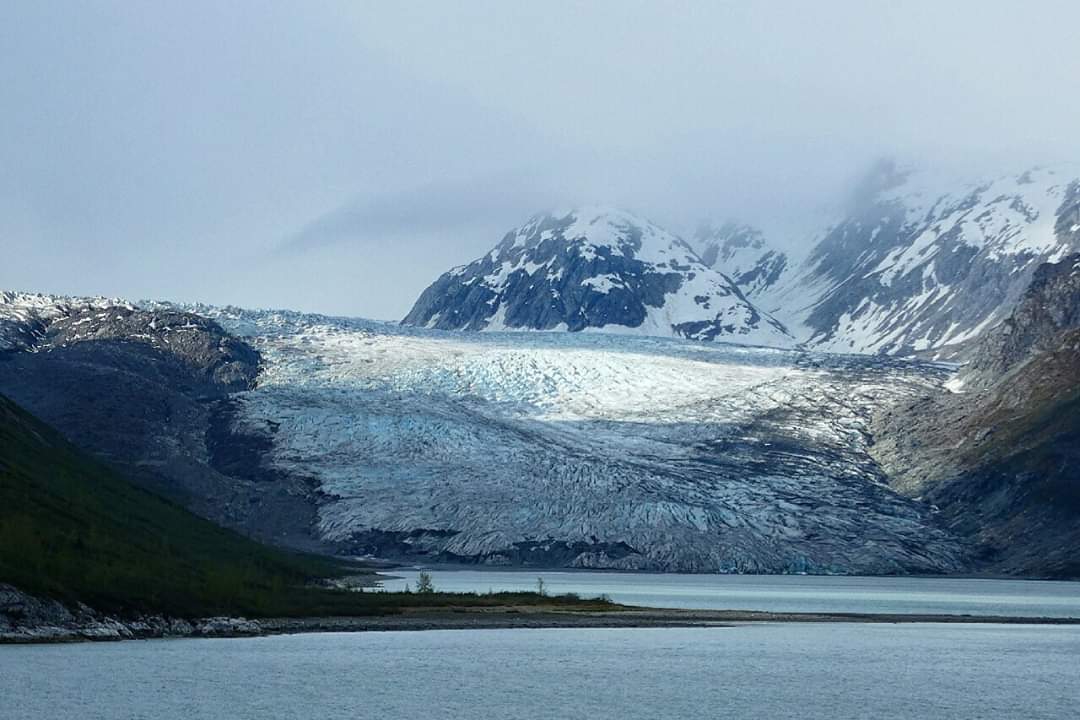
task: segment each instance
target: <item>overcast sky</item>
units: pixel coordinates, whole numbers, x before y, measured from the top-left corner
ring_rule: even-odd
[[[678,3],[440,2],[61,2],[6,0],[0,11],[0,288],[278,307],[392,319],[402,317],[422,288],[449,266],[473,259],[533,212],[557,204],[621,205],[684,233],[704,216],[737,217],[771,227],[794,227],[808,211],[839,196],[874,159],[883,156],[974,170],[1080,159],[1080,2],[729,2]],[[780,234],[782,243],[799,243],[798,232]]]

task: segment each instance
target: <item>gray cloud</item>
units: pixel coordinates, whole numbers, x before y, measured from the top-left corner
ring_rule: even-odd
[[[508,172],[461,180],[444,180],[398,192],[357,198],[319,217],[285,239],[280,249],[290,253],[344,242],[377,242],[381,239],[481,232],[496,224],[509,227],[526,215],[567,202],[570,198],[560,198],[535,176],[526,171]]]
[[[1047,0],[1018,10],[1015,3],[986,1],[875,3],[834,0],[819,3],[433,2],[38,3],[18,0],[0,6],[0,239],[0,286],[59,292],[161,297],[278,306],[380,317],[400,317],[430,278],[483,252],[512,226],[543,206],[581,202],[625,206],[685,233],[703,216],[734,216],[772,228],[785,244],[799,244],[799,218],[823,202],[834,201],[881,155],[974,173],[1080,158],[1080,97],[1068,84],[1080,74],[1080,54],[1070,32],[1080,25],[1080,6]]]

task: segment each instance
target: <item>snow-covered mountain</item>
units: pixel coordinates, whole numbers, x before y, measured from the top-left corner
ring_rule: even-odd
[[[1080,168],[1072,166],[1033,169],[979,182],[964,182],[923,172],[900,172],[884,165],[835,221],[822,230],[808,226],[804,238],[818,238],[804,263],[787,271],[768,291],[754,300],[780,318],[797,337],[811,347],[833,351],[905,355],[932,350],[947,358],[949,350],[937,350],[972,339],[1009,316],[1039,264],[1056,261],[1080,248]]]
[[[449,270],[422,293],[403,324],[449,330],[591,330],[789,347],[794,342],[782,324],[756,306],[727,277],[706,265],[685,241],[649,222],[623,211],[604,208],[589,208],[536,216],[519,228],[509,232],[491,252],[467,265]]]
[[[699,225],[693,236],[694,246],[704,263],[728,276],[750,298],[765,294],[782,278],[789,264],[788,255],[769,246],[762,231],[755,227],[730,221],[722,224],[705,221]]]
[[[479,260],[446,273],[423,293],[404,323],[442,329],[489,329],[598,330],[791,347],[794,343],[832,352],[956,357],[960,347],[1009,316],[1038,266],[1080,250],[1080,167],[1067,165],[1032,169],[974,182],[923,171],[902,170],[884,162],[829,220],[808,219],[802,228],[773,239],[754,226],[737,223],[702,223],[692,237],[694,248],[660,227],[620,211],[594,209],[539,216],[507,235],[495,249]],[[809,248],[793,255],[777,248]]]
[[[967,186],[915,173],[881,172],[835,221],[805,232],[818,239],[804,260],[762,275],[769,240],[751,228],[732,225],[698,234],[703,258],[676,236],[619,210],[586,210],[534,217],[481,259],[445,274],[421,296],[403,326],[295,313],[0,293],[0,390],[91,450],[210,517],[248,533],[341,551],[471,562],[730,572],[949,572],[989,563],[1003,534],[979,532],[980,518],[1009,519],[1008,537],[1022,548],[1002,568],[1038,573],[1040,555],[1076,522],[1067,508],[1049,521],[1042,494],[998,493],[981,481],[1033,477],[1069,478],[1076,437],[1060,435],[1059,419],[1075,417],[1076,261],[1045,265],[1080,249],[1080,183],[1075,172],[1049,167]],[[942,365],[879,356],[953,352],[959,343],[977,355],[959,381]],[[1031,426],[1045,432],[1035,464],[1024,459]],[[963,455],[962,484],[932,476]],[[1002,452],[1019,457],[1013,475],[990,474]],[[507,333],[512,329],[600,332]],[[789,321],[793,336],[763,306]]]

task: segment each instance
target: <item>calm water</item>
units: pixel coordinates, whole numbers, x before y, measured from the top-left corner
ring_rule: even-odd
[[[586,596],[606,594],[617,602],[654,607],[712,609],[736,609],[805,612],[936,613],[1040,617],[1080,617],[1080,582],[1053,582],[1010,580],[874,577],[687,575],[586,572],[455,570],[434,568],[430,571],[437,589],[452,591],[535,590],[538,574],[551,594],[573,592]],[[416,587],[416,571],[393,571],[403,579],[385,583],[386,590],[400,590],[407,584]]]
[[[286,636],[254,639],[157,641],[61,646],[0,647],[0,717],[22,720],[201,720],[258,720],[316,718],[499,718],[663,719],[668,718],[911,718],[1075,718],[1080,702],[1080,628],[1043,626],[839,625],[763,625],[705,629],[429,631]]]

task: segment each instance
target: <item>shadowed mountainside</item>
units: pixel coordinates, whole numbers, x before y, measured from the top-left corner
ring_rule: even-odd
[[[256,615],[287,614],[306,599],[300,587],[312,578],[343,574],[349,566],[331,559],[292,555],[262,545],[214,525],[145,490],[133,486],[104,465],[82,454],[56,432],[0,395],[0,580],[30,593],[72,602],[80,601],[107,612],[162,612],[181,617],[230,613]]]
[[[1041,265],[1018,307],[1006,322],[984,337],[973,353],[975,359],[958,377],[958,394],[925,396],[878,418],[877,434],[881,439],[873,450],[897,489],[937,506],[949,528],[977,543],[979,568],[996,572],[1064,577],[1080,576],[1080,430],[1080,255],[1073,255],[1058,263]]]
[[[25,296],[20,300],[29,311],[10,313],[15,319],[0,322],[0,337],[18,338],[6,352],[0,347],[0,392],[54,427],[79,447],[118,467],[135,482],[219,524],[233,528],[260,540],[307,550],[322,549],[310,534],[314,518],[312,490],[302,477],[261,471],[258,460],[265,446],[232,430],[230,393],[254,388],[262,359],[249,344],[227,333],[214,321],[193,313],[162,309],[145,310],[115,301],[46,302],[44,296]]]

